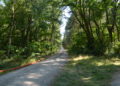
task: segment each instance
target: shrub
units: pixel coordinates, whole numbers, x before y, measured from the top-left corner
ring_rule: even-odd
[[[0,50],[0,58],[1,60],[5,59],[5,55],[6,51],[2,50]]]
[[[119,54],[120,56],[120,42],[117,42],[114,47],[114,52],[115,54]]]

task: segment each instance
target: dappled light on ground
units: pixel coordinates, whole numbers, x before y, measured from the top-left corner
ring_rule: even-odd
[[[112,58],[107,58],[104,56],[98,56],[100,57],[94,56],[87,56],[84,55],[82,56],[73,57],[68,65],[66,66],[64,71],[66,71],[54,82],[57,82],[53,85],[56,86],[110,86],[110,83],[109,83],[112,78],[112,74],[118,70],[120,66],[120,58],[116,57]]]
[[[57,75],[61,70],[61,69],[68,60],[67,59],[67,53],[63,51],[59,51],[61,52],[53,56],[45,61],[43,61],[39,63],[32,65],[28,67],[23,68],[14,72],[4,75],[0,77],[0,85],[3,86],[49,86],[50,84]],[[5,83],[6,82],[8,83]]]
[[[90,82],[91,78],[92,77],[88,77],[87,78],[83,78],[81,79],[85,82]]]
[[[28,81],[27,81],[22,84],[24,84],[28,86],[28,85],[31,86],[40,86],[32,82]]]
[[[91,57],[89,56],[79,56],[77,57],[72,59],[75,61],[79,61],[85,59],[89,59]]]

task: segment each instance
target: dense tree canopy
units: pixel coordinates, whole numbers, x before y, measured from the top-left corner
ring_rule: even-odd
[[[5,5],[1,4],[0,7],[0,55],[6,55],[1,57],[7,57],[7,58],[12,56],[12,57],[17,54],[17,55],[21,55],[26,57],[34,52],[34,53],[38,53],[41,55],[47,55],[55,52],[59,49],[61,40],[60,39],[61,35],[60,34],[59,26],[60,22],[59,19],[61,12],[60,7],[61,3],[60,0],[1,0],[4,4]]]
[[[65,4],[71,7],[72,16],[69,20],[68,24],[66,28],[66,32],[64,42],[65,46],[67,44],[70,44],[66,47],[69,48],[69,51],[79,54],[82,53],[86,53],[98,55],[102,55],[106,53],[113,53],[120,54],[120,4],[119,0],[68,0],[64,2],[66,3]]]
[[[62,12],[61,7],[69,6],[71,9],[72,16],[70,18],[66,27],[66,31],[64,39],[64,45],[68,48],[70,52],[79,54],[81,53],[85,53],[98,55],[102,55],[106,53],[117,53],[117,55],[120,51],[120,4],[119,0],[1,0],[4,4],[0,4],[0,52],[1,58],[8,58],[16,56],[21,56],[26,58],[33,53],[38,53],[42,56],[43,55],[47,55],[56,52],[59,48],[61,44],[61,38],[60,31],[59,27],[61,22],[60,23],[59,17],[61,16]]]

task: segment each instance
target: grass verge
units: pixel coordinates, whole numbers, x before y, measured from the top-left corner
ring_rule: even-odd
[[[13,68],[25,65],[31,63],[35,62],[39,60],[43,60],[49,57],[47,56],[43,57],[45,58],[41,57],[30,57],[26,59],[18,58],[7,59],[0,61],[0,70],[4,70]],[[10,71],[7,71],[7,72],[6,72],[1,73],[0,71],[0,75],[4,74],[8,72]]]
[[[64,71],[62,74],[60,74],[55,81],[52,86],[110,86],[110,84],[112,77],[113,73],[114,73],[120,69],[120,58],[118,57],[116,57],[110,58],[102,56],[104,57],[85,56],[79,56],[77,57],[73,57],[69,63],[65,66]]]

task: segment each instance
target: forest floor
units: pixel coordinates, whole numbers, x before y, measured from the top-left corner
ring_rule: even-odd
[[[61,70],[62,72],[62,69],[65,64],[68,60],[67,56],[68,58],[68,56],[66,52],[64,51],[59,51],[61,52],[57,54],[44,61],[40,62],[36,64],[34,64],[30,66],[14,71],[0,76],[0,86],[50,86],[50,85],[54,79],[59,73]]]

